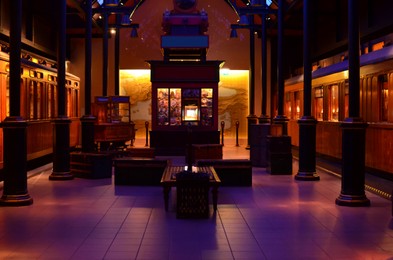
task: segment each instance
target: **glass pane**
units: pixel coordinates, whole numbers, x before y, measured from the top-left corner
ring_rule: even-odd
[[[32,81],[30,81],[29,88],[28,96],[29,98],[29,115],[29,119],[34,119],[35,117],[34,109],[35,105],[35,90],[36,82]]]
[[[322,121],[323,119],[323,88],[316,88],[315,91],[314,105],[315,117],[318,121]]]
[[[168,94],[169,90],[165,88],[158,88],[157,91],[157,113],[158,111],[157,115],[158,125],[168,125],[169,114],[168,107],[169,100],[168,99],[169,95]]]
[[[380,95],[381,99],[381,121],[388,121],[388,101],[389,97],[388,84],[387,75],[385,74],[379,76],[379,82],[381,91]]]
[[[338,118],[339,112],[339,104],[338,85],[331,85],[329,89],[329,120],[334,121],[338,121],[339,117]]]
[[[170,125],[180,125],[181,123],[181,89],[179,88],[173,89],[175,88],[171,88],[170,91]]]
[[[295,114],[295,119],[299,119],[300,117],[300,92],[298,91],[296,92],[295,93],[295,105],[296,109]]]
[[[36,94],[36,117],[37,119],[41,119],[42,117],[41,113],[42,99],[41,100],[42,92],[42,83],[38,82],[37,81]]]

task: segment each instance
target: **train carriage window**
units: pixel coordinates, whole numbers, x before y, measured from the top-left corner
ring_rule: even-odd
[[[9,95],[10,95],[9,82],[9,76],[7,76],[6,79],[6,84],[5,99],[5,110],[2,111],[6,111],[4,112],[6,113],[1,115],[1,120],[3,121],[6,117],[10,116],[10,112],[9,109],[10,105],[9,104],[10,100]],[[2,106],[2,110],[4,107],[4,106]]]
[[[56,85],[50,84],[49,83],[47,94],[47,101],[48,99],[47,106],[47,113],[48,118],[55,118],[57,114],[56,111],[56,101],[55,103],[56,97]]]
[[[80,116],[79,115],[78,110],[79,112],[79,101],[78,103],[79,97],[79,93],[78,89],[75,89],[74,92],[75,96],[74,94],[74,103],[73,101],[74,106],[73,104],[74,114],[72,114],[76,117]]]
[[[378,76],[378,83],[380,91],[380,116],[381,121],[388,121],[388,101],[389,97],[388,88],[388,84],[387,75],[385,74]]]
[[[31,120],[35,118],[35,114],[36,114],[34,110],[35,110],[35,91],[37,82],[33,81],[30,81],[29,87],[28,90],[28,105],[28,119]]]
[[[29,85],[28,96],[28,114],[29,118],[28,119],[32,120],[41,119],[42,117],[42,90],[43,92],[42,84],[43,83],[31,80]]]
[[[67,111],[67,116],[70,117],[72,116],[72,90],[71,88],[67,88],[67,97],[66,101]]]
[[[328,120],[333,121],[338,121],[339,119],[339,96],[338,85],[332,85],[328,87]]]
[[[322,121],[323,119],[323,87],[319,87],[314,89],[314,105],[315,117],[318,121]]]
[[[349,86],[348,81],[345,81],[344,92],[344,118],[350,117],[349,116]]]
[[[35,107],[36,115],[36,119],[42,119],[42,105],[43,101],[42,96],[43,90],[43,86],[41,82],[37,82],[36,90],[35,97],[36,95],[36,100],[35,104],[36,108]]]
[[[292,113],[291,95],[294,92],[288,92],[286,93],[285,94],[285,113],[288,118],[291,119],[293,118]]]
[[[294,99],[295,97],[295,110],[296,108],[295,115],[295,119],[300,119],[300,107],[301,103],[300,96],[300,91],[296,91],[294,94],[295,94]]]

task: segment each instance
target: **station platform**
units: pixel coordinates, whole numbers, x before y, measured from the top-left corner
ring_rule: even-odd
[[[48,181],[52,164],[29,171],[28,190],[35,203],[29,206],[0,208],[0,259],[163,259],[167,260],[266,259],[393,259],[393,235],[392,202],[386,197],[366,190],[366,194],[372,204],[368,207],[356,207],[336,206],[335,201],[341,191],[341,180],[325,166],[316,168],[321,181],[298,181],[294,179],[298,167],[296,157],[293,161],[293,175],[271,175],[263,168],[253,167],[253,187],[219,187],[218,212],[210,211],[209,219],[176,219],[175,191],[171,190],[169,210],[165,212],[162,187],[148,186],[115,186],[113,178],[101,179],[75,179],[67,181]],[[223,158],[249,158],[249,152],[243,143],[238,146],[228,142],[224,145]],[[176,163],[181,163],[183,158],[175,157]],[[0,193],[4,184],[0,183]]]

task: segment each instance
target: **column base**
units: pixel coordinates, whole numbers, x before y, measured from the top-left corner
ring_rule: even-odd
[[[258,120],[259,124],[264,124],[269,123],[270,125],[270,117],[266,115],[262,115],[264,114],[260,115],[260,117],[258,117]]]
[[[49,180],[70,180],[74,179],[74,176],[69,172],[52,172],[50,176],[49,175]]]
[[[295,176],[295,180],[310,181],[318,181],[320,180],[320,176],[315,172],[301,172],[299,171]]]
[[[247,140],[247,144],[246,149],[249,150],[250,148],[250,135],[251,137],[250,130],[250,125],[252,124],[256,124],[258,123],[258,119],[256,115],[252,114],[251,114],[247,116],[248,132]]]
[[[19,195],[3,195],[0,199],[0,206],[28,206],[33,204],[33,200],[30,196],[29,194],[21,194]]]
[[[358,196],[360,195],[350,195],[340,194],[338,198],[336,199],[335,204],[341,206],[360,207],[370,206],[370,200],[364,195]]]

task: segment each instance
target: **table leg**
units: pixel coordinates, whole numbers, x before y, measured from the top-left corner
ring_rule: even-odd
[[[169,197],[169,193],[171,189],[171,187],[169,186],[164,186],[163,190],[164,196],[164,198],[165,210],[168,211]]]
[[[218,188],[217,186],[213,186],[212,190],[213,202],[213,208],[215,212],[217,209],[218,193]]]

